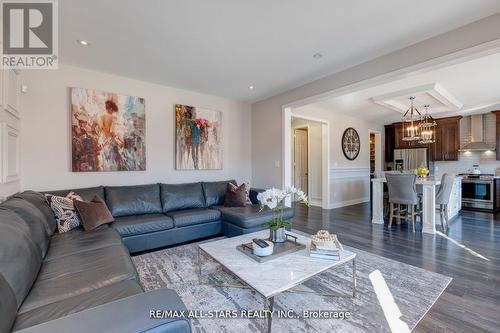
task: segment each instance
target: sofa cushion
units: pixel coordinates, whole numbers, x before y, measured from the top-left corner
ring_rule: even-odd
[[[75,193],[81,197],[86,201],[90,201],[96,195],[102,198],[104,198],[104,187],[102,186],[98,186],[96,187],[80,188],[68,190],[63,190],[45,191],[42,193],[46,194],[50,194],[63,197],[67,196],[70,192],[74,192]]]
[[[24,192],[16,194],[12,197],[24,199],[29,202],[35,206],[40,212],[43,216],[44,221],[50,236],[55,232],[57,225],[53,212],[48,203],[44,195],[41,193],[33,191],[24,191]]]
[[[27,224],[31,231],[31,237],[35,243],[40,249],[42,257],[44,257],[47,251],[50,239],[49,235],[50,231],[43,215],[34,205],[25,200],[18,198],[11,198],[0,205],[1,208],[9,209],[18,215]]]
[[[42,260],[40,248],[31,239],[30,230],[26,223],[13,212],[5,209],[0,209],[0,272],[9,284],[15,296],[18,306],[23,302],[37,276]]]
[[[123,237],[160,231],[170,229],[174,227],[174,222],[171,218],[163,214],[147,214],[143,215],[116,217],[114,222],[110,225],[114,229]]]
[[[205,200],[201,183],[187,183],[185,184],[160,184],[161,200],[164,213],[166,212],[185,209],[200,208],[205,208]]]
[[[17,304],[15,296],[10,286],[1,273],[0,274],[0,328],[0,332],[10,332],[12,326],[16,317],[17,309]]]
[[[218,210],[210,209],[187,209],[167,213],[173,220],[176,227],[180,227],[208,222],[216,221],[220,219],[221,214]]]
[[[260,205],[248,205],[244,207],[230,207],[218,206],[213,208],[220,211],[222,220],[230,222],[243,228],[251,228],[259,226],[263,224],[271,221],[272,217],[272,211],[266,208],[260,212]],[[292,208],[288,207],[284,209],[284,214],[283,216],[285,220],[294,217],[294,212]]]
[[[121,245],[122,241],[120,235],[114,229],[104,226],[94,230],[86,232],[80,229],[61,234],[55,234],[51,239],[49,248],[47,254],[44,259],[44,261],[48,261],[83,252],[113,245]]]
[[[134,280],[128,280],[113,284],[62,300],[39,307],[21,314],[15,318],[15,322],[13,328],[14,331],[19,330],[81,311],[90,308],[143,292],[142,287]]]
[[[74,201],[74,205],[80,217],[81,223],[86,231],[90,231],[102,225],[110,223],[114,221],[114,219],[105,202],[99,197],[95,196],[90,202],[80,201]]]
[[[126,186],[105,187],[105,196],[108,207],[114,217],[133,215],[161,213],[162,211],[160,196],[160,188],[159,184],[152,184],[148,185]]]
[[[227,180],[229,181],[207,182],[202,182],[202,186],[205,198],[206,203],[205,207],[208,207],[216,205],[222,205],[224,202],[225,196],[227,189],[227,184],[230,182],[237,185],[235,180]]]
[[[88,292],[121,281],[133,279],[137,279],[137,274],[131,260],[127,250],[121,245],[114,245],[106,247],[77,253],[49,261],[44,263],[32,288],[18,312],[23,313],[45,305]]]

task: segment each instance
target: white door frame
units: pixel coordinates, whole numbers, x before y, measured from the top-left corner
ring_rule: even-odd
[[[292,159],[291,155],[292,147],[291,143],[292,133],[292,117],[321,123],[322,131],[322,201],[321,205],[323,209],[329,209],[330,201],[330,193],[329,164],[330,156],[329,158],[330,146],[330,124],[328,120],[296,114],[293,113],[291,108],[284,108],[283,119],[283,138],[282,175],[282,183],[285,188],[292,185],[292,172],[291,168],[292,164]],[[286,203],[288,205],[291,203],[289,199]]]

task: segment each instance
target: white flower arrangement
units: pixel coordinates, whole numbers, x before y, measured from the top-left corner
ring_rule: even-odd
[[[277,188],[272,188],[258,194],[256,198],[260,201],[261,211],[267,207],[272,210],[273,216],[271,221],[266,225],[269,227],[274,231],[275,231],[281,228],[290,226],[290,221],[283,221],[284,210],[285,206],[285,199],[292,195],[296,195],[298,201],[307,205],[308,205],[308,200],[306,194],[302,191],[293,187],[288,187],[284,190],[276,189]]]

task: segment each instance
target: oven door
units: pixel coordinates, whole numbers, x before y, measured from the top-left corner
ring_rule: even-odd
[[[467,180],[463,180],[462,185],[462,200],[469,202],[484,202],[493,203],[493,182],[489,181]]]

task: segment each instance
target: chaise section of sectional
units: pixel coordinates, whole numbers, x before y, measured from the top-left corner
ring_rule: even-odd
[[[62,234],[55,233],[55,222],[53,214],[42,193],[27,191],[16,195],[0,205],[0,295],[0,332],[131,332],[191,332],[189,319],[172,319],[158,320],[149,318],[149,309],[159,309],[186,310],[185,306],[173,290],[163,289],[145,293],[139,283],[136,270],[118,232],[111,228],[104,226],[88,232],[78,229]]]
[[[165,289],[156,290],[134,295],[91,308],[63,317],[21,330],[15,332],[20,333],[48,333],[61,332],[84,333],[94,332],[107,333],[191,333],[191,328],[189,319],[185,318],[150,318],[150,312],[155,310],[164,311],[174,310],[177,311],[188,311],[180,298],[173,290]]]

